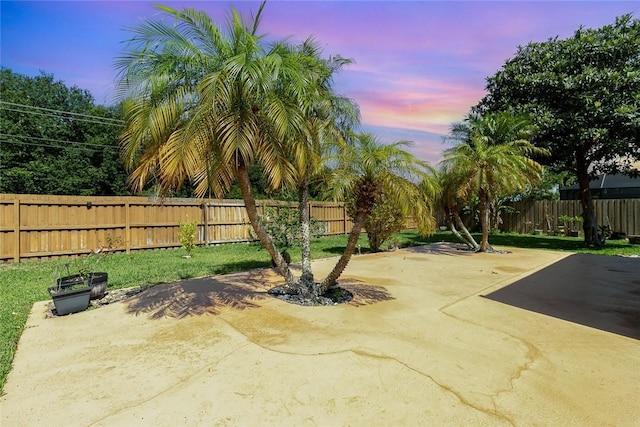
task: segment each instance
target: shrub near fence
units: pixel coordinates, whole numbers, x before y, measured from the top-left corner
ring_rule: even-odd
[[[118,249],[129,252],[138,250],[180,247],[178,222],[199,221],[197,244],[211,244],[251,240],[249,220],[243,203],[236,200],[160,199],[141,197],[95,197],[0,194],[0,262],[18,262],[31,259],[47,259],[85,254],[106,243],[108,236],[122,238],[122,246]],[[344,203],[310,202],[310,214],[326,225],[327,234],[345,234],[353,226],[346,213]],[[257,202],[260,214],[268,207],[293,206],[297,204],[267,200]]]
[[[563,225],[559,219],[562,215],[575,216],[580,216],[582,212],[580,201],[574,200],[561,200],[555,201],[518,202],[509,204],[516,210],[512,213],[502,215],[503,223],[499,228],[504,232],[530,233],[535,229],[539,229],[546,233],[550,231],[557,231],[559,227]],[[620,231],[630,235],[640,235],[640,199],[600,199],[594,201],[597,221],[600,226],[610,226],[613,231]]]

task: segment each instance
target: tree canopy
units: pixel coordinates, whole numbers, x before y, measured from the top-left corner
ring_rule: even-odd
[[[123,125],[119,108],[94,105],[92,96],[85,90],[75,87],[68,87],[61,81],[56,81],[52,75],[44,74],[34,77],[25,76],[4,68],[0,72],[0,139],[2,147],[0,151],[0,192],[8,193],[80,195],[115,195],[128,193],[125,186],[126,174],[119,159],[117,140]]]
[[[539,130],[533,144],[549,149],[551,156],[545,161],[556,171],[568,170],[576,174],[581,191],[586,243],[595,244],[597,226],[588,186],[590,178],[601,173],[634,173],[630,165],[640,152],[640,21],[628,14],[616,19],[614,24],[595,29],[580,28],[568,39],[552,38],[544,42],[533,42],[519,48],[513,58],[509,59],[497,73],[487,79],[487,95],[475,108],[475,112],[506,111],[530,114]]]

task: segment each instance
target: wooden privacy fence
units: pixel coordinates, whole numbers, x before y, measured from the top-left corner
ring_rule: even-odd
[[[583,212],[579,200],[561,200],[557,201],[518,202],[509,204],[516,210],[512,213],[502,214],[503,224],[499,227],[502,231],[521,233],[531,233],[535,229],[543,230],[543,232],[556,231],[559,226],[563,225],[559,218],[563,215],[578,216]],[[598,199],[594,201],[597,221],[600,226],[610,226],[612,230],[624,232],[628,235],[640,235],[640,199]]]
[[[0,262],[17,262],[33,259],[45,259],[86,254],[107,243],[110,238],[121,238],[119,249],[127,252],[139,250],[179,247],[178,223],[198,221],[198,244],[212,244],[253,240],[250,232],[251,228],[243,202],[236,200],[159,199],[142,197],[94,197],[0,194]],[[310,214],[325,225],[326,235],[346,234],[353,224],[348,217],[343,203],[310,202]],[[293,203],[266,200],[257,202],[259,214],[269,207],[297,206]]]
[[[159,199],[142,197],[91,197],[0,194],[0,262],[17,262],[33,259],[44,259],[85,254],[107,243],[109,237],[122,239],[118,250],[128,251],[179,247],[178,222],[198,221],[198,244],[212,244],[253,240],[250,232],[251,228],[243,202],[236,200]],[[499,229],[510,232],[529,233],[536,229],[554,232],[561,224],[560,215],[576,216],[581,214],[580,201],[539,201],[513,203],[514,213],[502,214],[503,222]],[[597,218],[600,225],[610,225],[613,231],[621,231],[631,235],[640,235],[640,199],[595,200]],[[325,225],[326,235],[347,234],[352,226],[343,203],[310,202],[310,214]],[[257,202],[260,214],[270,207],[297,206],[293,203],[266,200]]]

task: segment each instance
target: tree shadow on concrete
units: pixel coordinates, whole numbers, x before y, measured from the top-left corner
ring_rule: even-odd
[[[345,252],[345,247],[343,246],[335,246],[331,247],[327,247],[323,248],[323,252],[330,253],[336,255],[341,255]],[[367,247],[361,247],[359,250],[356,246],[356,248],[354,251],[354,255],[356,255],[372,253],[370,249]]]
[[[270,268],[232,274],[185,280],[151,287],[138,295],[128,302],[127,309],[128,313],[136,315],[147,314],[153,319],[159,319],[164,317],[179,318],[209,314],[218,315],[223,307],[239,310],[259,307],[258,301],[270,298],[266,291],[281,279]]]
[[[266,292],[275,286],[283,284],[283,278],[272,269],[258,269],[245,272],[239,272],[231,274],[184,280],[150,287],[130,299],[127,303],[127,313],[135,315],[147,314],[151,319],[172,318],[182,318],[207,314],[218,315],[222,309],[242,310],[261,307],[259,302],[274,297]],[[353,279],[340,279],[339,286],[355,295],[348,305],[363,306],[394,299],[383,286],[368,285],[363,282]]]
[[[428,245],[411,247],[402,250],[411,253],[430,254],[438,255],[461,256],[469,256],[475,254],[476,252],[468,250],[465,245],[448,242],[441,242],[437,243],[432,243]]]
[[[354,297],[348,304],[354,306],[362,306],[369,305],[384,301],[394,300],[395,298],[384,287],[375,285],[369,285],[359,280],[348,278],[350,279],[339,279],[339,285],[340,287],[352,293]]]
[[[631,258],[584,254],[573,254],[554,264],[484,297],[495,301],[571,322],[640,340],[640,258]]]

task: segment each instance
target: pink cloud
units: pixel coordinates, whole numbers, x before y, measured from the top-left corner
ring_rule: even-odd
[[[462,119],[484,94],[484,90],[476,86],[472,86],[459,82],[412,76],[401,76],[393,80],[379,79],[373,78],[361,87],[347,94],[359,103],[361,110],[363,122],[384,126],[393,126],[444,134],[448,132],[451,123]]]

